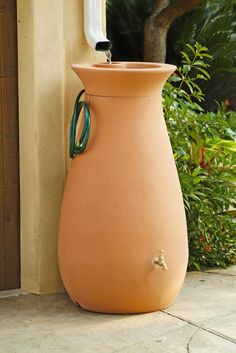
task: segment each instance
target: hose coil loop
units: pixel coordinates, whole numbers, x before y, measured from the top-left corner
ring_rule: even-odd
[[[72,158],[76,155],[81,154],[85,149],[89,138],[91,123],[90,111],[88,103],[85,100],[81,101],[80,100],[81,97],[85,91],[86,90],[82,90],[78,95],[75,102],[73,114],[71,119],[70,130],[69,141],[70,139],[69,146],[69,154],[70,158]],[[84,112],[83,116],[84,120],[82,131],[78,143],[76,140],[76,129],[79,116],[82,109],[83,107]]]

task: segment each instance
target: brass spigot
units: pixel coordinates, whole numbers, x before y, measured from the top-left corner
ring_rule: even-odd
[[[159,256],[155,256],[152,261],[152,266],[155,268],[161,267],[163,271],[164,270],[168,270],[168,267],[165,261],[164,254],[164,250],[160,250],[160,252]]]

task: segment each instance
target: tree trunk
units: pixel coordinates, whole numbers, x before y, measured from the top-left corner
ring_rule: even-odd
[[[154,7],[152,15],[147,19],[144,28],[144,60],[154,62],[165,62],[166,54],[166,44],[167,34],[171,24],[177,17],[181,16],[192,9],[195,6],[199,4],[202,0],[176,0],[170,3],[170,0],[155,0]]]
[[[155,18],[149,18],[147,22],[146,20],[144,34],[144,59],[145,61],[156,62],[165,62],[166,52],[166,43],[167,35],[169,27],[168,24],[162,22],[158,20],[158,17]]]

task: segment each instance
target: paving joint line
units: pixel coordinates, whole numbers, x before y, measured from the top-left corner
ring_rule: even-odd
[[[196,329],[192,335],[190,337],[188,341],[186,346],[187,352],[188,353],[190,353],[190,344],[193,338],[197,333],[197,332],[201,329],[197,328]]]
[[[233,338],[229,336],[223,334],[219,332],[209,328],[202,326],[199,324],[188,319],[186,319],[180,316],[176,315],[173,314],[165,310],[159,310],[162,312],[172,317],[176,318],[189,324],[198,328],[211,334],[219,337],[227,341],[229,341],[232,343],[236,344],[236,339]]]

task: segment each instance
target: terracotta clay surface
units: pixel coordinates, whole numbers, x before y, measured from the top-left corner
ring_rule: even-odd
[[[161,99],[161,91],[166,80],[175,69],[173,65],[148,63],[125,63],[121,65],[103,63],[99,65],[73,65],[72,67],[84,85],[91,113],[91,132],[88,144],[84,152],[71,161],[62,203],[58,249],[60,273],[65,287],[72,300],[88,310],[110,313],[136,313],[147,312],[165,308],[173,302],[183,283],[186,271],[188,252],[185,215],[180,186],[162,110]],[[164,258],[168,269],[164,270],[161,266],[153,267],[153,258],[160,255],[160,250],[164,250]]]

